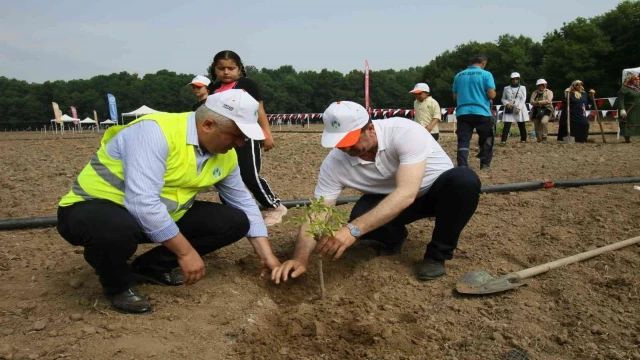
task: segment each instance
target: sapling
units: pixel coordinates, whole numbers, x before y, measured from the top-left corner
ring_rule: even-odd
[[[324,202],[324,197],[320,197],[316,199],[310,199],[309,205],[302,207],[298,206],[295,208],[301,208],[303,212],[302,216],[296,217],[291,217],[289,221],[294,223],[299,226],[306,223],[308,226],[305,234],[313,237],[316,241],[320,241],[324,236],[334,236],[336,231],[342,227],[348,220],[348,215],[346,211],[341,210],[334,206],[327,206]],[[327,296],[324,284],[323,268],[321,255],[318,260],[321,295],[323,299]]]

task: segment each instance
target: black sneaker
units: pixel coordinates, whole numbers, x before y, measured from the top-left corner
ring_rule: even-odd
[[[424,281],[435,279],[442,276],[446,274],[445,264],[445,260],[439,260],[428,258],[426,258],[418,264],[417,269],[417,279]]]
[[[140,294],[135,287],[131,287],[123,292],[111,295],[106,295],[106,297],[111,303],[113,309],[120,312],[130,314],[139,314],[151,312],[151,305],[148,299]]]
[[[183,285],[183,274],[179,271],[151,271],[138,268],[132,267],[136,277],[136,281],[144,283],[150,283],[158,285],[167,286],[178,286]]]

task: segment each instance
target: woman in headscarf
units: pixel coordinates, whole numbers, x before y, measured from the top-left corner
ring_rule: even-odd
[[[501,145],[505,145],[510,132],[511,123],[516,122],[519,129],[521,142],[526,142],[527,136],[525,121],[529,121],[529,117],[526,105],[526,87],[521,85],[520,84],[520,74],[514,71],[511,75],[511,85],[505,87],[502,96],[502,102],[505,107],[503,118],[504,122],[501,141]]]
[[[617,95],[617,98],[614,106],[619,112],[621,120],[620,121],[620,135],[624,137],[626,143],[630,143],[631,139],[631,136],[640,136],[640,78],[638,75],[632,74],[623,82],[622,86]]]
[[[547,141],[548,127],[547,127],[550,117],[554,110],[552,104],[553,96],[553,92],[547,88],[547,82],[543,78],[536,81],[537,90],[533,92],[530,101],[532,108],[530,117],[532,118],[534,123],[537,142]]]
[[[563,138],[567,136],[567,109],[569,110],[570,116],[570,136],[574,137],[576,142],[582,143],[587,142],[589,130],[589,123],[585,113],[588,100],[588,93],[585,91],[583,81],[577,80],[572,83],[570,87],[565,90],[563,100],[563,110],[559,120],[558,141],[563,141]]]

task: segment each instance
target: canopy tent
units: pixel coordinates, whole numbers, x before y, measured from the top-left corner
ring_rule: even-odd
[[[93,119],[91,119],[87,117],[87,118],[84,119],[79,122],[82,124],[95,124],[95,120]]]
[[[61,117],[62,122],[65,123],[70,123],[79,122],[80,120],[76,118],[73,118],[65,114],[64,113]],[[53,119],[50,121],[55,122],[56,122],[56,119]]]
[[[155,113],[159,113],[162,111],[155,110],[145,105],[144,105],[139,108],[131,112],[121,114],[121,118],[124,125],[124,117],[127,116],[133,117],[137,118],[137,117]]]
[[[101,122],[100,123],[100,124],[105,125],[112,125],[117,124],[116,122],[109,119],[106,120]]]
[[[630,74],[640,75],[640,67],[635,68],[625,69],[624,68],[622,75],[622,81],[624,81]]]

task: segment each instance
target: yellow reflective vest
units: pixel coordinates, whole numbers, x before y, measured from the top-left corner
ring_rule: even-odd
[[[81,201],[88,201],[94,199],[107,199],[124,207],[124,198],[125,182],[122,161],[111,158],[107,153],[106,148],[107,143],[125,128],[143,120],[154,120],[161,128],[169,147],[163,186],[160,198],[174,221],[178,221],[192,205],[198,192],[207,189],[230,174],[237,165],[237,158],[235,150],[231,150],[225,154],[218,154],[208,159],[198,175],[194,146],[187,143],[187,116],[191,113],[157,113],[142,117],[126,125],[110,127],[105,133],[101,141],[101,147],[81,172],[72,187],[70,192],[61,198],[59,206],[65,207]]]

